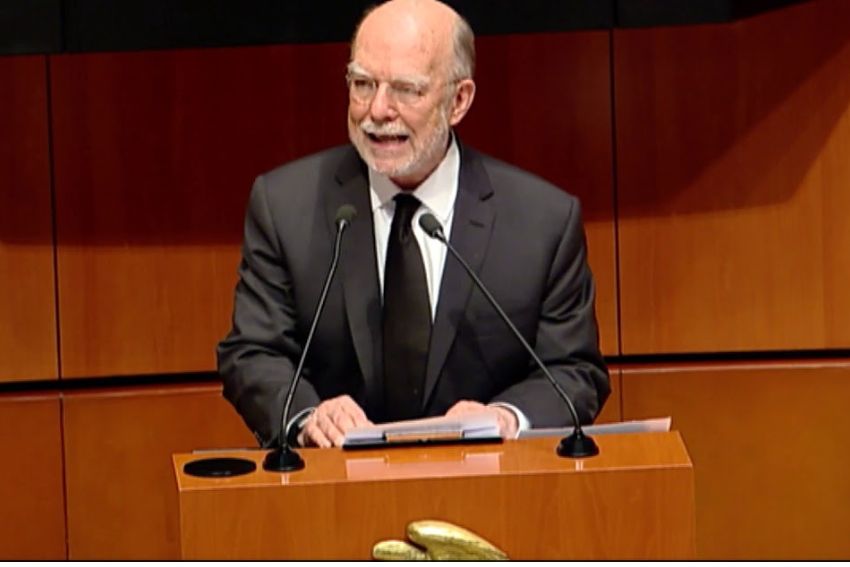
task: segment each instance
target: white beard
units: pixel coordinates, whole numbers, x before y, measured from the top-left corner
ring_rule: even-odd
[[[421,148],[411,148],[407,158],[389,165],[379,165],[368,144],[367,133],[389,135],[408,134],[407,130],[404,126],[392,125],[377,125],[368,117],[356,125],[349,123],[349,138],[361,157],[371,169],[390,178],[401,178],[409,176],[429,164],[438,164],[446,149],[450,125],[448,120],[449,110],[445,107],[437,116],[438,122],[428,137],[424,140]]]

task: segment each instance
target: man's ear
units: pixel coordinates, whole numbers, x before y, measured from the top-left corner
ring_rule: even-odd
[[[453,127],[460,123],[470,108],[474,99],[476,89],[476,85],[472,79],[462,79],[456,86],[454,96],[452,100],[450,117],[449,121],[451,126]]]

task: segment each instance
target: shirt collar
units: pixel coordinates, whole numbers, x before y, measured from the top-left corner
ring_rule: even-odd
[[[451,142],[444,158],[433,172],[411,194],[419,199],[428,210],[438,218],[442,223],[446,223],[449,219],[457,192],[460,162],[459,150],[454,136],[452,133]],[[395,195],[401,192],[400,188],[391,181],[388,177],[369,168],[370,196],[373,213],[379,209],[389,205]]]

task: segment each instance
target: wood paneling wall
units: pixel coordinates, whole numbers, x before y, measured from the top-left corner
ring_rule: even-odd
[[[41,394],[33,395],[5,394],[0,397],[0,509],[0,560],[62,560],[66,554],[66,540],[62,450],[59,395],[54,394]]]
[[[718,364],[672,366],[622,370],[623,419],[634,419],[671,415],[674,429],[680,430],[694,464],[696,484],[697,536],[698,558],[707,559],[846,559],[850,554],[848,527],[850,523],[850,454],[850,420],[847,415],[847,401],[850,397],[850,362],[815,362],[806,363]]]
[[[840,0],[820,0],[728,25],[614,31],[614,62],[617,135],[621,320],[623,354],[850,348],[850,320],[842,316],[850,310],[850,223],[845,221],[850,204],[850,72],[850,3]]]
[[[53,237],[51,208],[46,76],[46,58],[41,56],[26,57],[0,57],[0,382],[53,379],[58,377],[54,289]]]
[[[221,394],[221,386],[217,385],[134,388],[69,393],[64,400],[64,431],[67,504],[68,558],[74,560],[122,559],[172,560],[180,558],[178,503],[171,454],[207,448],[223,448],[256,447],[256,441]]]
[[[58,253],[61,354],[64,377],[181,372],[215,369],[214,347],[228,331],[245,204],[254,176],[279,164],[346,139],[344,69],[347,48],[340,44],[54,56],[51,69]]]

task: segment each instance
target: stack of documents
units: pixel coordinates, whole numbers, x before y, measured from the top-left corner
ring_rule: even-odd
[[[477,442],[501,440],[497,418],[491,414],[477,414],[450,418],[445,416],[380,424],[375,426],[355,428],[348,431],[345,437],[343,448],[359,448],[398,445]]]

